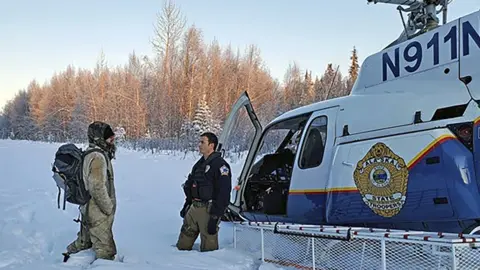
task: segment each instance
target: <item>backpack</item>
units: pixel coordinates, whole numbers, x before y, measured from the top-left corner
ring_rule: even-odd
[[[58,191],[57,204],[60,209],[60,201],[61,189],[65,190],[64,191],[63,210],[65,210],[66,201],[73,204],[81,206],[86,204],[91,198],[90,193],[86,190],[84,181],[83,180],[83,162],[86,155],[95,151],[104,152],[98,148],[94,148],[84,151],[71,142],[60,146],[56,152],[54,162],[52,166],[53,176],[52,176],[57,185]]]

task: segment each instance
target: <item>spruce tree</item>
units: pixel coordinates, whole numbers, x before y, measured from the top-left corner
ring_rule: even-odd
[[[206,95],[204,93],[203,98],[199,100],[198,105],[195,111],[194,117],[192,123],[192,127],[196,136],[198,136],[207,131],[212,132],[218,135],[220,131],[220,125],[219,121],[214,118],[211,110],[207,103],[206,99]]]
[[[356,47],[355,49],[355,45],[353,48],[352,54],[350,58],[351,62],[349,69],[349,78],[347,82],[347,90],[349,94],[358,76],[359,70],[358,57]]]

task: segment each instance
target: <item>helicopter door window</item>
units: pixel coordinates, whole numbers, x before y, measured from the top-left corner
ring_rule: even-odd
[[[322,116],[313,120],[310,125],[308,129],[302,149],[301,155],[299,161],[299,167],[302,169],[306,169],[316,167],[320,165],[323,159],[325,145],[327,133],[327,116]]]

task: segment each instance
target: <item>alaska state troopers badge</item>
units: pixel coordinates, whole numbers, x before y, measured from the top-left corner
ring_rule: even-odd
[[[376,143],[364,157],[363,159],[358,162],[353,176],[356,185],[359,190],[364,202],[377,214],[384,217],[391,217],[397,215],[405,203],[408,179],[408,169],[404,160],[383,143]]]

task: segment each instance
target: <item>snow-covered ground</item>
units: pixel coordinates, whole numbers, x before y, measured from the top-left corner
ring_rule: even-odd
[[[87,267],[100,270],[105,269],[234,269],[282,269],[273,265],[260,263],[258,259],[232,249],[232,227],[222,222],[220,232],[220,250],[200,254],[199,250],[189,251],[179,251],[173,246],[176,242],[182,221],[179,212],[184,200],[184,196],[181,185],[198,156],[192,155],[183,160],[183,155],[153,155],[120,148],[114,163],[118,208],[113,230],[119,255],[125,256],[123,262],[117,262],[98,260]],[[50,269],[85,269],[84,265],[73,259],[66,263],[62,262],[62,253],[70,242],[75,239],[79,224],[72,221],[78,217],[78,208],[68,203],[65,211],[57,208],[57,189],[54,181],[51,177],[51,166],[55,152],[60,144],[54,144],[23,141],[0,140],[0,269],[29,269],[43,270]],[[232,170],[236,174],[241,167],[232,163]],[[199,238],[195,247],[198,248]],[[84,255],[89,256],[88,250]]]

